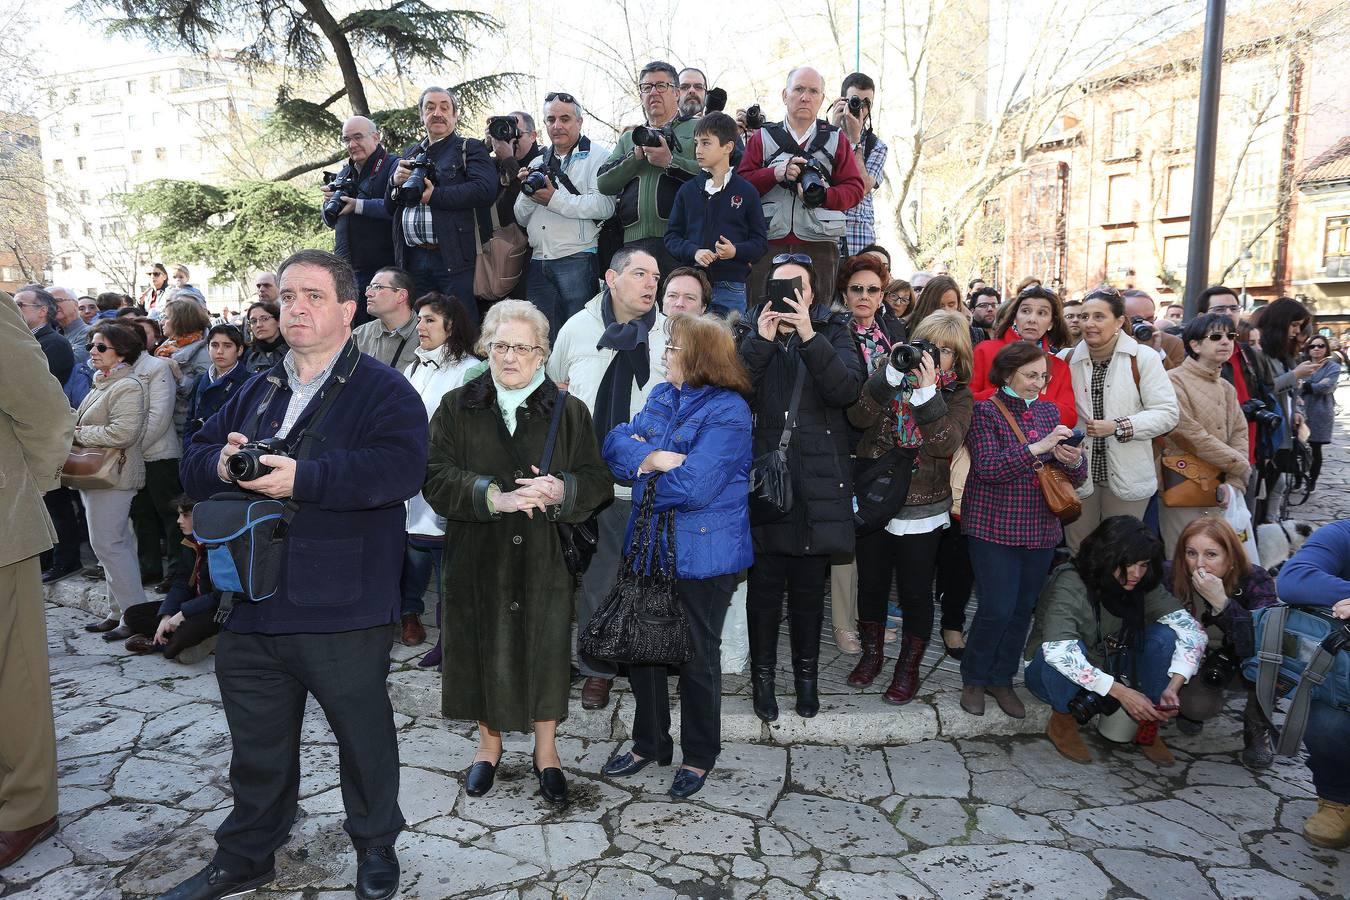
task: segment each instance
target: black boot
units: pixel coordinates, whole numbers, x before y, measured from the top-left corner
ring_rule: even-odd
[[[779,712],[775,694],[775,676],[778,633],[778,615],[761,612],[747,607],[747,626],[751,665],[751,680],[754,712],[762,721],[771,722],[778,718]]]
[[[818,683],[818,662],[823,613],[795,613],[790,615],[790,637],[795,688],[797,700],[795,709],[799,716],[806,718],[814,717],[819,712]]]
[[[1243,715],[1243,740],[1244,746],[1239,756],[1241,764],[1250,769],[1265,769],[1270,767],[1274,760],[1274,749],[1269,724],[1259,705],[1253,689],[1249,689]]]

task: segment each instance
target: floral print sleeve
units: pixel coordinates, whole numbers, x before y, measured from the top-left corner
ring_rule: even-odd
[[[1080,641],[1063,640],[1046,642],[1040,646],[1046,663],[1072,682],[1104,697],[1116,681],[1114,677],[1092,665],[1087,658]]]
[[[1176,641],[1168,674],[1180,674],[1187,682],[1198,670],[1207,646],[1207,636],[1192,615],[1184,610],[1175,610],[1159,618],[1158,622],[1167,626],[1176,633]]]

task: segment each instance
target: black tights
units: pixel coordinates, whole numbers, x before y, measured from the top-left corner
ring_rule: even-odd
[[[1312,483],[1315,483],[1319,477],[1323,462],[1323,450],[1324,442],[1310,442],[1311,458],[1311,463],[1309,473],[1309,478]]]
[[[884,622],[892,583],[898,584],[899,604],[903,612],[903,633],[925,641],[932,635],[934,614],[932,589],[935,564],[942,533],[941,529],[922,534],[893,535],[883,529],[857,539],[856,558],[858,573],[858,616],[860,621]]]

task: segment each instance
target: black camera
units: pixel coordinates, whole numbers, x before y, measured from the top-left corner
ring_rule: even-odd
[[[1141,343],[1150,343],[1154,338],[1156,334],[1156,329],[1154,325],[1140,316],[1133,316],[1131,320],[1131,335],[1137,341]]]
[[[541,169],[533,169],[527,175],[521,185],[521,193],[527,196],[531,196],[537,191],[550,187],[550,183],[548,173]]]
[[[349,169],[345,175],[329,172],[323,172],[323,183],[332,192],[323,204],[323,212],[326,217],[335,219],[341,213],[343,197],[355,197],[358,192],[358,180],[357,173]]]
[[[846,98],[847,107],[850,114],[857,118],[861,118],[864,107],[862,98],[855,95]]]
[[[1225,647],[1207,652],[1197,673],[1202,683],[1215,688],[1224,688],[1230,683],[1239,670],[1240,660]]]
[[[817,208],[825,204],[829,183],[829,172],[823,164],[816,160],[808,160],[798,177],[797,182],[801,187],[804,206],[811,208]]]
[[[421,147],[411,159],[405,161],[410,171],[409,176],[397,190],[396,199],[400,205],[407,207],[420,205],[423,192],[427,183],[437,184],[436,166],[429,156],[427,148]]]
[[[493,116],[488,119],[487,128],[487,133],[490,137],[503,142],[513,142],[523,136],[514,116]]]
[[[1247,420],[1255,423],[1260,427],[1273,430],[1283,426],[1283,417],[1280,413],[1270,410],[1265,402],[1256,398],[1252,398],[1240,405]]]
[[[745,121],[745,126],[747,130],[756,130],[761,128],[765,125],[767,120],[758,104],[755,104],[746,109],[744,117]]]
[[[1086,725],[1094,716],[1101,715],[1108,716],[1116,712],[1120,707],[1120,702],[1112,697],[1099,695],[1083,688],[1067,702],[1068,710],[1080,725]]]
[[[680,143],[676,137],[673,128],[669,125],[661,127],[655,127],[644,125],[639,125],[632,130],[632,140],[635,147],[660,148],[663,138],[666,145],[673,152],[678,152],[680,148]]]
[[[248,442],[241,446],[237,452],[226,459],[226,468],[228,476],[235,482],[255,480],[273,471],[273,467],[261,463],[260,458],[264,455],[289,456],[289,447],[284,440],[276,438]]]
[[[910,343],[898,344],[892,347],[889,358],[891,367],[903,372],[918,370],[925,352],[931,358],[935,367],[940,367],[940,349],[930,341],[919,339]]]

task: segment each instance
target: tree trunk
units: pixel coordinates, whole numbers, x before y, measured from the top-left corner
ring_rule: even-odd
[[[328,40],[334,51],[354,114],[369,117],[370,111],[363,84],[350,44],[336,20],[321,0],[301,0],[302,5]]]

